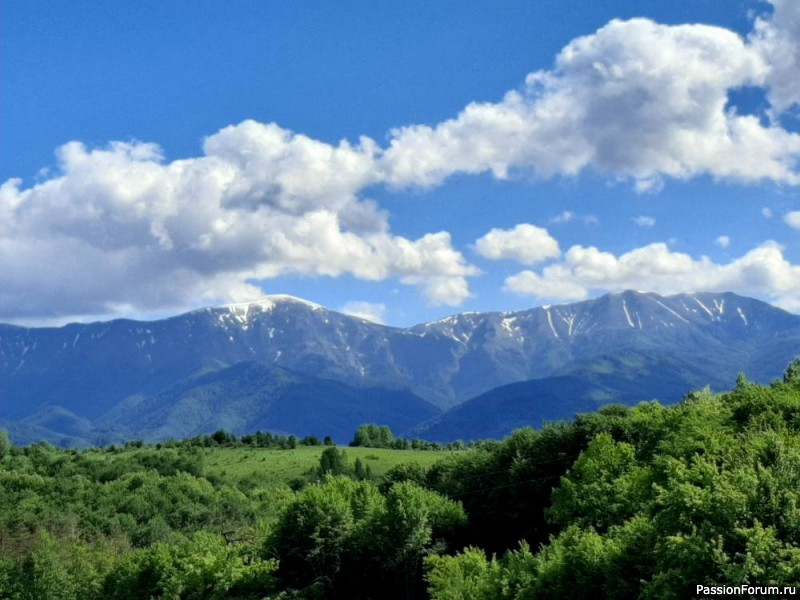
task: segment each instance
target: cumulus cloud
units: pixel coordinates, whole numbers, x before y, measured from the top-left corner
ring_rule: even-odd
[[[384,324],[384,320],[387,309],[385,303],[373,303],[361,301],[352,301],[345,304],[340,310],[343,313],[379,324]]]
[[[728,248],[730,244],[731,240],[729,236],[725,235],[720,236],[715,239],[715,244],[722,248]]]
[[[452,245],[448,232],[438,232],[413,240],[391,234],[387,216],[374,203],[357,197],[357,191],[375,181],[376,146],[368,139],[332,146],[272,125],[247,121],[208,137],[201,157],[165,162],[157,145],[144,143],[114,143],[103,149],[88,149],[80,143],[69,143],[58,150],[59,173],[25,190],[18,179],[0,185],[0,269],[4,280],[0,295],[0,317],[106,314],[189,306],[212,301],[237,301],[261,295],[255,282],[290,272],[334,276],[347,273],[364,280],[381,280],[392,276],[419,288],[431,303],[457,304],[469,295],[466,277],[477,272]]]
[[[792,264],[784,257],[781,246],[773,242],[766,242],[727,264],[718,264],[706,257],[694,258],[686,253],[673,252],[666,244],[656,243],[636,249],[618,256],[593,247],[573,246],[565,253],[563,260],[545,267],[539,272],[525,270],[506,279],[504,289],[544,300],[572,301],[586,298],[593,293],[640,289],[666,294],[699,291],[731,291],[765,298],[790,310],[800,310],[800,266]]]
[[[557,57],[555,69],[529,74],[523,90],[508,92],[500,103],[471,103],[456,117],[434,126],[416,125],[394,129],[390,145],[381,160],[385,180],[396,185],[432,186],[454,173],[492,172],[498,178],[507,178],[514,170],[528,170],[541,177],[576,174],[588,168],[615,178],[634,180],[637,191],[658,190],[664,177],[683,179],[705,174],[721,179],[750,182],[768,179],[793,185],[800,184],[796,168],[800,152],[800,136],[775,125],[763,125],[755,115],[740,115],[726,107],[730,90],[745,86],[773,85],[772,55],[728,30],[704,25],[665,26],[643,19],[612,21],[594,34],[572,40]],[[775,22],[761,20],[762,38]],[[776,2],[776,9],[787,12],[787,2]]]
[[[637,216],[632,219],[634,223],[640,227],[653,227],[656,223],[656,219],[650,216]]]
[[[589,169],[615,180],[629,180],[639,192],[658,191],[666,178],[686,179],[701,175],[741,182],[768,180],[788,185],[799,185],[800,135],[780,127],[780,112],[797,109],[800,92],[800,5],[792,0],[772,0],[773,13],[759,18],[746,40],[723,28],[701,25],[664,26],[646,19],[614,20],[592,34],[572,40],[557,56],[553,69],[529,73],[521,89],[509,91],[499,102],[472,102],[453,118],[434,125],[417,124],[392,129],[385,149],[368,138],[333,145],[268,124],[245,121],[207,137],[201,156],[166,162],[156,144],[133,142],[92,149],[73,141],[58,149],[58,169],[28,188],[15,178],[0,185],[0,319],[156,311],[216,301],[237,301],[260,295],[259,282],[288,273],[335,276],[346,274],[369,281],[393,278],[418,288],[429,303],[456,305],[470,296],[468,278],[478,273],[453,246],[448,232],[433,232],[413,240],[392,233],[387,214],[362,194],[371,186],[435,186],[456,173],[489,173],[503,179],[521,172],[539,177],[570,176]],[[509,258],[530,264],[558,256],[558,246],[545,230],[529,225],[509,230],[493,230],[476,243],[476,250],[487,258]],[[728,108],[728,92],[746,85],[767,88],[772,110],[769,123]],[[576,252],[536,276],[554,295],[577,296],[589,285],[568,276]],[[565,210],[553,223],[590,219]]]
[[[800,101],[800,4],[795,0],[769,0],[773,7],[772,13],[757,19],[753,32],[750,37],[753,47],[764,56],[770,67],[764,81],[769,89],[769,97],[774,111],[778,113],[797,106]]]
[[[784,222],[794,229],[800,229],[800,211],[794,211],[787,213],[784,217]]]
[[[511,259],[524,264],[535,264],[550,258],[557,258],[560,254],[558,242],[543,228],[529,224],[520,224],[509,230],[494,228],[475,242],[475,250],[482,256],[491,260]]]

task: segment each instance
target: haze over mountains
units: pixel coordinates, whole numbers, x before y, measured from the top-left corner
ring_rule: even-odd
[[[708,385],[720,390],[730,386],[740,371],[761,382],[775,379],[800,351],[800,317],[756,300],[729,293],[700,293],[664,297],[650,293],[626,292],[577,303],[512,312],[465,313],[409,328],[388,327],[345,315],[290,296],[269,296],[257,302],[200,310],[154,322],[123,320],[49,328],[26,328],[0,324],[0,422],[19,444],[43,439],[62,444],[102,443],[131,438],[151,440],[210,432],[222,427],[238,433],[260,429],[307,435],[330,435],[344,443],[361,422],[388,424],[394,431],[442,440],[497,437],[516,427],[564,417],[610,402],[634,403],[655,398],[665,402],[678,401],[688,390]]]

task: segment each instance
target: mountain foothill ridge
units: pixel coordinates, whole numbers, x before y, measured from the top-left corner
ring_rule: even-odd
[[[753,381],[773,380],[800,350],[800,317],[763,302],[731,293],[659,294],[627,291],[569,304],[551,305],[511,312],[467,312],[406,328],[381,325],[288,295],[270,295],[251,302],[204,308],[157,321],[118,320],[42,328],[0,325],[0,423],[19,444],[43,439],[60,444],[108,443],[130,438],[151,440],[200,434],[224,427],[238,433],[260,429],[306,435],[331,435],[343,442],[361,422],[380,422],[398,431],[443,440],[500,436],[517,427],[562,418],[611,402],[634,403],[655,398],[673,403],[691,389],[708,385],[718,389],[730,386],[737,373],[746,372]]]

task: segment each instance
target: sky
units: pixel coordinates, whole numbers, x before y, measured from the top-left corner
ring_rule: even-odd
[[[345,1],[334,3],[259,1],[0,0],[0,322],[38,326],[123,317],[158,318],[204,306],[253,300],[268,294],[289,294],[388,325],[406,326],[465,311],[507,311],[582,300],[625,289],[656,292],[733,291],[800,313],[800,3],[790,0],[673,0]]]

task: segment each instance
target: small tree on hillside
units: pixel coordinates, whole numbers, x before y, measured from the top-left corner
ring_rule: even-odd
[[[7,431],[0,429],[0,461],[2,461],[8,454],[11,448],[11,443]]]
[[[338,450],[335,446],[325,447],[320,457],[319,466],[319,474],[322,476],[329,474],[334,475],[339,475],[344,474],[347,470],[347,464],[345,452]]]
[[[800,386],[800,356],[799,356],[788,365],[785,371],[783,379],[785,383]]]
[[[353,440],[350,445],[353,446],[385,448],[391,447],[394,437],[389,426],[379,426],[376,424],[366,424],[359,427],[355,433]]]
[[[364,465],[360,458],[356,458],[354,465],[354,472],[356,480],[363,480],[367,478],[366,470]]]

